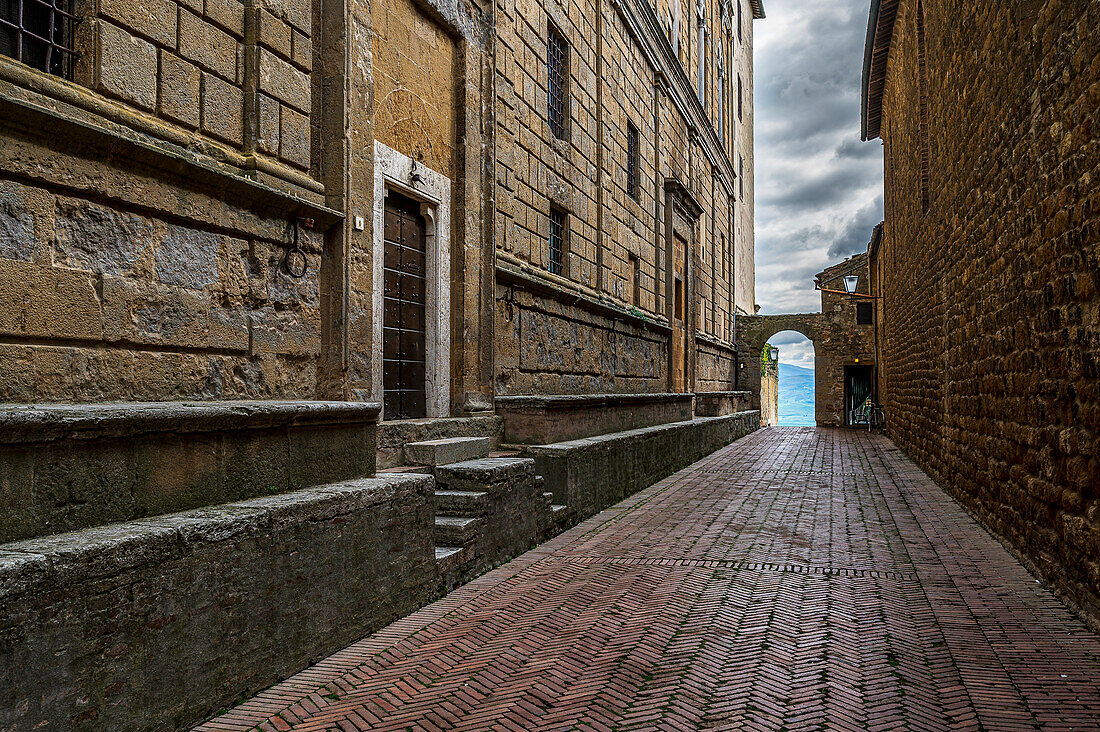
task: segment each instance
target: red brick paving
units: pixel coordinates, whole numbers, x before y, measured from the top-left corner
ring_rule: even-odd
[[[663,481],[198,728],[204,732],[294,730],[301,732],[487,730],[939,730],[1100,729],[1100,637],[1090,632],[959,507],[885,439],[860,432],[773,427],[751,435]]]

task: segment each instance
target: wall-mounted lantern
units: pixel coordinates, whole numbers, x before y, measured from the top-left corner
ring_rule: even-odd
[[[773,362],[777,362],[779,354],[779,349],[773,346],[769,347],[769,359]]]
[[[849,295],[855,294],[858,283],[858,275],[848,275],[843,277],[843,281],[845,290]]]

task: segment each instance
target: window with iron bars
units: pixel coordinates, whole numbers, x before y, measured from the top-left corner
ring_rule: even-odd
[[[73,12],[73,0],[0,0],[0,54],[13,58],[41,71],[72,80],[76,61],[80,55],[73,48],[74,27],[82,20]]]
[[[567,42],[560,32],[552,26],[548,26],[548,121],[552,134],[561,139],[565,138],[567,131],[568,106],[567,101],[568,63],[569,47]]]
[[[632,123],[628,122],[627,131],[627,194],[637,201],[639,193],[639,176],[640,138],[639,131]]]
[[[553,274],[566,276],[567,217],[566,212],[552,206],[550,213],[549,252],[550,256],[548,270]]]

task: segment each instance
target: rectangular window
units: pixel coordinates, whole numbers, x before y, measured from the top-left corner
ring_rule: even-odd
[[[639,193],[639,172],[640,144],[639,131],[632,123],[627,122],[627,194],[637,201]]]
[[[742,25],[743,21],[742,16],[742,4],[741,0],[738,0],[737,5],[737,33],[739,42],[743,42],[743,36]]]
[[[73,49],[74,26],[81,21],[73,12],[72,0],[0,0],[0,54],[13,58],[38,70],[72,80],[75,62],[78,55]]]
[[[560,209],[551,207],[549,218],[550,223],[549,240],[549,271],[554,274],[565,276],[566,264],[567,230],[567,214]]]
[[[548,26],[548,121],[552,134],[561,139],[565,138],[567,131],[568,105],[569,47],[563,35],[553,26]]]
[[[743,202],[744,198],[744,160],[743,156],[739,156],[738,180],[739,192],[739,197]]]
[[[856,316],[857,324],[862,325],[868,325],[873,324],[874,317],[873,312],[873,304],[869,302],[861,302],[856,304]]]
[[[739,121],[743,121],[743,85],[741,75],[738,73],[737,80],[737,113]]]
[[[630,272],[632,279],[632,295],[631,302],[636,307],[640,307],[641,303],[640,261],[638,257],[632,254],[628,254],[628,260],[630,267]]]

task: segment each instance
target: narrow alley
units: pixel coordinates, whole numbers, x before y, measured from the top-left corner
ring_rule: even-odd
[[[734,443],[216,718],[198,731],[515,730],[950,729],[1094,729],[1100,714],[1100,638],[1074,617],[1003,548],[884,437],[840,429],[768,428]]]

